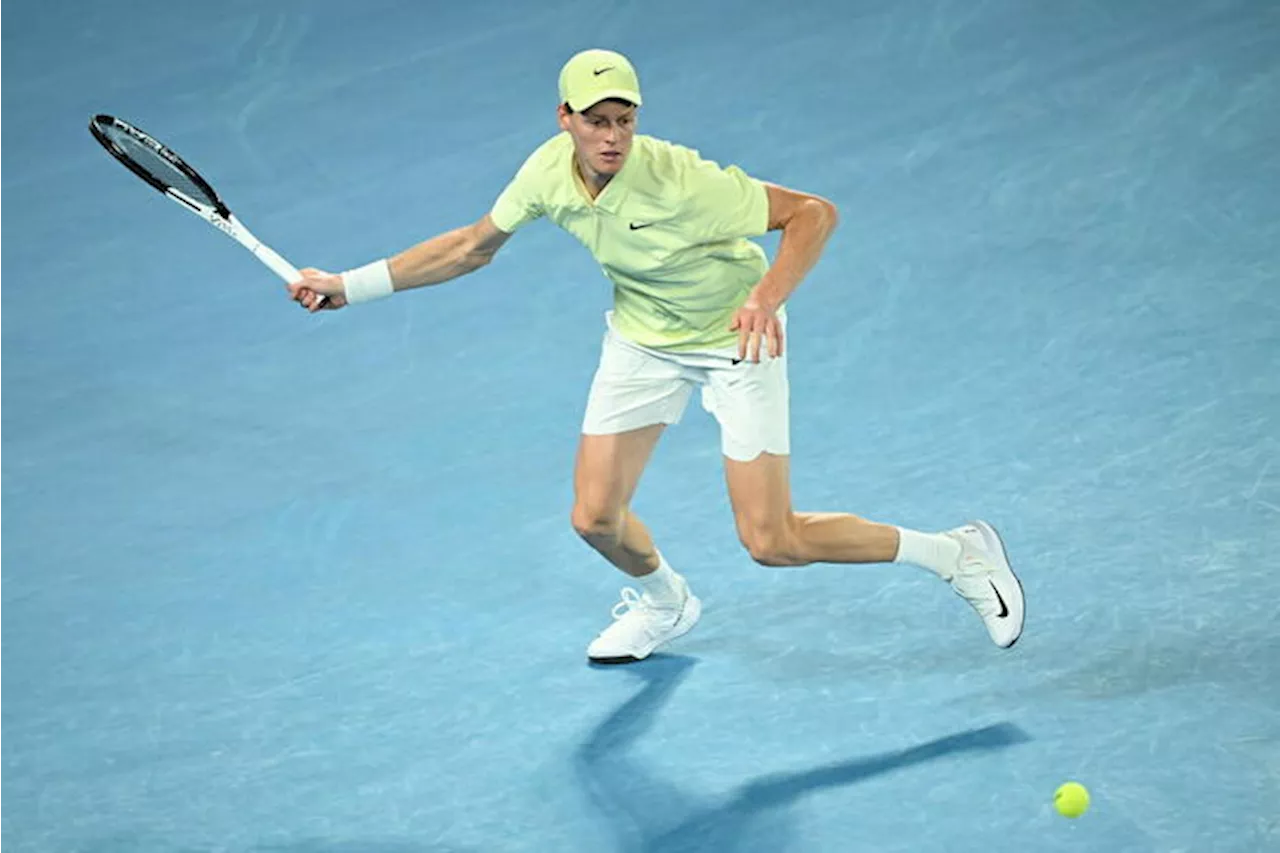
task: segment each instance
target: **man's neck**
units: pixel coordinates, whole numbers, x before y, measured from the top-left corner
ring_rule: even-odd
[[[575,156],[574,161],[574,167],[578,175],[582,180],[583,186],[590,198],[594,201],[612,179],[613,175],[600,175],[593,172],[588,167],[584,167],[580,159]]]

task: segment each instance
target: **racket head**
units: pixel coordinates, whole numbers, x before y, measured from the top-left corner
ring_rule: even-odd
[[[172,189],[193,201],[211,208],[222,217],[230,217],[230,211],[209,183],[178,154],[150,135],[126,121],[107,114],[97,114],[90,120],[89,129],[94,138],[118,161],[141,179],[160,192],[168,194]]]

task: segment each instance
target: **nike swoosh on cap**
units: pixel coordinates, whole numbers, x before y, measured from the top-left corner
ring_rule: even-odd
[[[609,66],[599,69],[593,69],[593,75],[598,76],[608,71],[613,70],[614,66]]]

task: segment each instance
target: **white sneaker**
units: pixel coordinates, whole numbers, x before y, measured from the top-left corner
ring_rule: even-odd
[[[679,605],[661,606],[653,601],[648,594],[640,594],[633,588],[624,588],[621,593],[621,601],[613,607],[612,615],[615,621],[590,644],[587,651],[589,660],[595,663],[608,664],[632,663],[644,659],[661,645],[685,634],[694,627],[701,615],[701,601],[690,592],[682,578],[680,583],[684,597]]]
[[[950,582],[956,593],[968,601],[980,615],[993,642],[1001,648],[1011,647],[1019,638],[1023,630],[1025,606],[1021,583],[1012,570],[1001,537],[989,523],[974,521],[945,533],[962,547],[958,567]]]

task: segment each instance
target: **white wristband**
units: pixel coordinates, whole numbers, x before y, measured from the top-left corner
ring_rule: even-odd
[[[388,297],[395,293],[388,262],[382,259],[341,274],[348,304],[356,304],[368,302]]]

